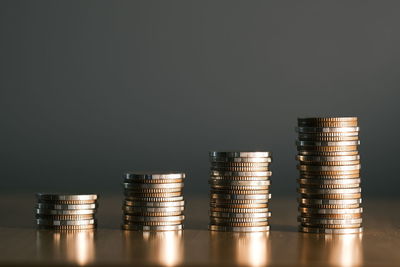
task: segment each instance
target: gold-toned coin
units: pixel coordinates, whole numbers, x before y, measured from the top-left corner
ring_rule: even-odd
[[[246,181],[250,182],[253,181],[253,182],[260,181],[269,181],[270,176],[252,176],[254,177],[248,176],[249,177],[243,176],[217,176],[211,175],[210,178],[211,180],[218,181],[227,181],[225,182],[232,181],[241,181],[245,182]]]
[[[263,221],[259,222],[210,222],[210,225],[226,226],[235,227],[251,227],[268,226],[269,224],[269,222],[267,221]]]
[[[340,171],[301,171],[300,169],[300,175],[302,176],[309,175],[307,176],[314,175],[315,177],[322,176],[335,176],[348,175],[352,175],[357,174],[359,178],[360,173],[360,169],[356,170]]]
[[[127,183],[146,184],[150,185],[153,184],[171,184],[182,183],[184,182],[184,178],[179,178],[181,179],[138,179],[133,180],[131,179],[124,179],[124,182]]]
[[[87,225],[64,225],[60,226],[50,225],[37,225],[38,229],[42,229],[59,230],[87,230],[94,229],[98,226],[95,224],[91,224]]]
[[[49,221],[54,220],[58,221],[67,220],[67,221],[72,220],[93,220],[94,218],[94,214],[75,215],[45,215],[37,214],[36,217],[38,219],[43,219]]]
[[[360,187],[360,184],[358,183],[356,184],[318,184],[300,184],[300,188],[319,189],[342,189],[355,188]]]
[[[305,223],[301,223],[302,226],[307,227],[315,227],[325,229],[344,229],[353,228],[357,228],[361,227],[361,224],[321,224]]]
[[[256,187],[261,186],[267,186],[271,185],[271,181],[269,180],[262,180],[250,181],[230,180],[214,179],[210,179],[209,182],[210,185],[215,186],[252,186]]]
[[[360,131],[359,130],[359,127],[296,127],[296,131],[300,133],[321,133],[319,132],[326,133],[333,133],[331,132],[337,133],[356,132]]]
[[[334,122],[353,122],[358,120],[358,117],[306,117],[304,118],[298,118],[298,122],[301,123],[305,122],[306,123],[315,123]]]
[[[230,172],[266,172],[270,170],[268,166],[266,167],[239,167],[235,166],[227,167],[215,167],[211,166],[210,169],[211,171]]]
[[[265,195],[269,194],[269,190],[232,190],[214,189],[212,188],[210,191],[211,194],[220,194],[227,195],[225,194],[234,195]]]
[[[302,146],[323,147],[335,147],[352,146],[356,146],[360,145],[360,140],[354,141],[341,141],[337,142],[325,141],[305,141],[297,140],[296,143],[296,145],[302,147]]]
[[[178,192],[162,193],[138,193],[126,190],[124,190],[124,194],[126,197],[143,199],[150,198],[166,198],[177,197],[182,196],[182,191]],[[144,199],[143,201],[145,201]]]
[[[270,198],[271,198],[270,194],[268,199],[225,199],[219,198],[221,199],[215,198],[210,198],[210,203],[213,204],[217,204],[224,205],[233,204],[237,205],[238,204],[243,205],[252,204],[268,204]]]
[[[123,219],[127,221],[142,222],[167,222],[167,221],[171,222],[179,221],[183,221],[185,217],[184,215],[172,216],[159,216],[157,217],[141,216],[125,215],[124,214]]]
[[[300,164],[303,165],[320,166],[340,166],[355,165],[359,165],[361,161],[357,160],[353,160],[355,161],[321,161],[317,162],[307,161],[300,161]]]
[[[211,208],[230,209],[257,209],[268,208],[268,203],[258,204],[250,203],[249,205],[248,203],[242,204],[221,203],[220,202],[216,203],[214,202],[210,202],[210,206]]]
[[[347,209],[360,208],[360,204],[351,204],[341,205],[323,204],[300,204],[299,207],[303,208],[309,208],[326,209]]]
[[[255,191],[262,190],[269,190],[270,186],[228,186],[214,185],[210,185],[211,189],[220,190],[227,190],[229,191],[234,190],[232,191],[241,190],[257,190]]]
[[[97,200],[38,200],[37,203],[53,205],[93,205],[97,204]]]
[[[133,221],[123,220],[123,225],[127,225],[144,226],[168,226],[177,225],[181,225],[183,224],[183,220],[177,221]]]
[[[337,199],[339,200],[333,199],[325,199],[307,198],[299,198],[298,201],[300,204],[309,205],[346,205],[361,204],[362,202],[362,200],[360,198],[356,199]]]
[[[137,202],[155,202],[154,204],[158,202],[172,202],[183,201],[183,196],[176,196],[174,197],[126,197],[125,199],[126,201]]]
[[[312,150],[308,150],[304,148],[302,148],[298,150],[298,154],[300,155],[311,156],[325,156],[329,157],[334,156],[344,156],[359,155],[359,154],[358,150],[348,151],[322,151]]]
[[[296,158],[298,160],[306,162],[343,162],[360,160],[360,155],[342,156],[311,156],[297,155]]]
[[[153,207],[154,208],[161,208],[180,207],[184,207],[185,203],[186,202],[182,200],[180,201],[175,201],[155,202],[145,202],[137,201],[125,200],[124,202],[124,206],[132,207],[147,208]]]
[[[124,215],[135,216],[140,216],[157,217],[176,216],[183,215],[183,211],[164,212],[141,212],[129,210],[125,210],[124,208]]]
[[[211,224],[224,225],[230,225],[233,223],[243,223],[248,224],[261,223],[268,224],[268,217],[262,217],[264,218],[258,217],[254,218],[250,217],[244,218],[226,218],[214,217],[210,217],[210,222]]]
[[[331,172],[344,171],[354,171],[362,169],[360,164],[355,164],[357,165],[341,166],[325,166],[305,165],[297,165],[297,167],[300,171],[319,172],[323,172],[327,171]]]
[[[70,226],[75,225],[73,226],[81,225],[96,224],[96,219],[92,219],[76,220],[58,220],[48,219],[38,218],[40,219],[36,219],[36,223],[39,225],[61,226]]]
[[[263,232],[268,231],[270,230],[270,226],[263,226],[245,227],[237,227],[223,226],[213,225],[209,225],[209,230],[213,231],[230,232]]]
[[[145,231],[174,231],[183,230],[183,225],[181,224],[177,225],[159,226],[151,226],[139,225],[123,224],[122,227],[123,230]]]
[[[127,206],[123,206],[123,211],[130,213],[135,213],[133,212],[140,213],[165,213],[180,212],[184,211],[184,207],[180,206],[176,207],[161,207],[163,208],[157,207],[139,207]],[[166,216],[171,216],[169,215],[165,215]],[[160,216],[164,216],[164,215],[160,215]]]
[[[328,229],[320,228],[308,227],[300,226],[299,229],[300,232],[311,233],[331,234],[352,234],[361,233],[363,232],[363,228],[362,227],[358,228],[339,229]]]
[[[184,189],[182,188],[164,188],[166,189],[158,188],[153,188],[155,189],[147,188],[124,188],[125,192],[141,194],[149,194],[147,193],[156,194],[173,193],[178,192],[180,192]]]
[[[315,134],[300,134],[298,135],[298,139],[302,141],[330,141],[334,142],[343,141],[355,141],[359,140],[359,137],[357,132],[357,135],[343,136],[327,136]]]
[[[266,213],[270,210],[267,208],[230,208],[232,207],[227,208],[215,207],[210,207],[210,211],[212,212],[216,212],[233,213]]]

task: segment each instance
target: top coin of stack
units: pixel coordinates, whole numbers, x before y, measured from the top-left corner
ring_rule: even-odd
[[[184,205],[183,192],[185,173],[169,172],[129,172],[124,175],[124,188],[125,198],[123,206],[123,222],[122,229],[127,230],[156,231],[162,231],[179,230],[183,229],[184,213]]]
[[[298,150],[297,159],[299,163],[298,167],[300,174],[298,191],[300,195],[299,202],[299,215],[298,219],[300,223],[299,230],[303,232],[322,233],[336,233],[341,234],[362,232],[362,218],[360,178],[360,157],[358,152],[359,140],[359,132],[358,121],[356,117],[338,117],[334,118],[298,118],[298,139],[296,143]]]
[[[98,196],[95,194],[57,194],[37,193],[36,218],[36,222],[39,228],[59,230],[83,230],[96,228],[96,223],[95,214],[97,210],[97,200]]]
[[[271,160],[271,152],[209,152],[211,166],[210,169],[210,222],[209,229],[215,231],[248,232],[269,231],[269,225],[268,219],[270,215],[268,204],[270,197],[270,185],[271,183],[269,178],[272,174],[269,168]]]

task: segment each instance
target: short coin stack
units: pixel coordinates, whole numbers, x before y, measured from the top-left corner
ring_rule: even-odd
[[[362,218],[360,176],[360,157],[358,151],[358,147],[360,143],[358,136],[359,132],[358,121],[356,117],[337,117],[335,118],[299,118],[297,130],[298,134],[297,146],[298,150],[297,159],[299,163],[298,167],[300,174],[298,191],[300,195],[299,202],[299,231],[311,233],[340,234],[361,233],[363,229],[361,226]]]
[[[129,172],[124,175],[124,190],[125,198],[123,206],[123,221],[122,228],[126,230],[151,231],[161,231],[182,230],[184,218],[184,205],[183,192],[185,173],[167,172]]]
[[[242,232],[256,232],[269,230],[269,220],[270,214],[268,204],[270,197],[270,177],[272,174],[269,168],[271,160],[271,152],[210,152],[211,169],[209,182],[210,186],[210,220],[209,229],[215,231]]]
[[[37,193],[36,218],[37,227],[41,229],[66,230],[83,230],[96,228],[96,223],[95,214],[97,210],[97,200],[98,196],[95,194],[57,194]]]

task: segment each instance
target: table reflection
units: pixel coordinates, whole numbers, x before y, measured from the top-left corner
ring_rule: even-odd
[[[251,266],[264,266],[269,264],[270,260],[270,247],[269,232],[239,233],[220,232],[210,231],[211,239],[210,253],[213,264],[220,264],[229,265],[231,264]]]
[[[348,266],[360,266],[363,262],[362,239],[362,234],[336,235],[327,235],[305,234],[300,233],[299,236],[299,247],[298,245],[300,261],[302,265],[309,265],[315,262],[326,262],[326,265],[347,267]]]
[[[65,262],[65,261],[83,266],[93,262],[95,257],[95,252],[94,237],[95,233],[93,230],[75,231],[64,231],[38,230],[36,233],[36,246],[38,259],[42,261],[56,261]]]
[[[129,262],[141,264],[147,263],[166,266],[174,266],[182,264],[184,256],[183,234],[182,231],[149,232],[129,231],[124,231],[124,256]]]

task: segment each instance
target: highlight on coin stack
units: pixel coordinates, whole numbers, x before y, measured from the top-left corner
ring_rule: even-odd
[[[97,222],[95,216],[98,206],[97,202],[98,196],[97,194],[61,194],[39,193],[35,195],[37,196],[36,212],[36,223],[39,229],[66,230],[84,230],[96,228]]]
[[[272,174],[269,167],[271,162],[271,152],[219,152],[215,151],[209,153],[211,167],[210,168],[210,218],[209,229],[213,231],[242,232],[257,232],[269,230],[269,218],[271,215],[268,202],[271,197],[270,190],[270,178]]]
[[[123,183],[125,198],[123,205],[123,220],[122,229],[127,230],[150,231],[170,231],[183,229],[184,215],[184,208],[185,204],[183,196],[185,173],[173,172],[127,172],[124,176],[124,183]]]
[[[299,163],[297,167],[300,174],[298,181],[298,191],[300,195],[298,200],[299,222],[299,231],[310,233],[339,234],[361,233],[363,231],[362,224],[361,190],[360,163],[360,156],[358,152],[359,140],[358,118],[354,117],[328,117],[326,118],[299,118],[297,130],[298,136],[296,143],[298,151],[297,159]]]

